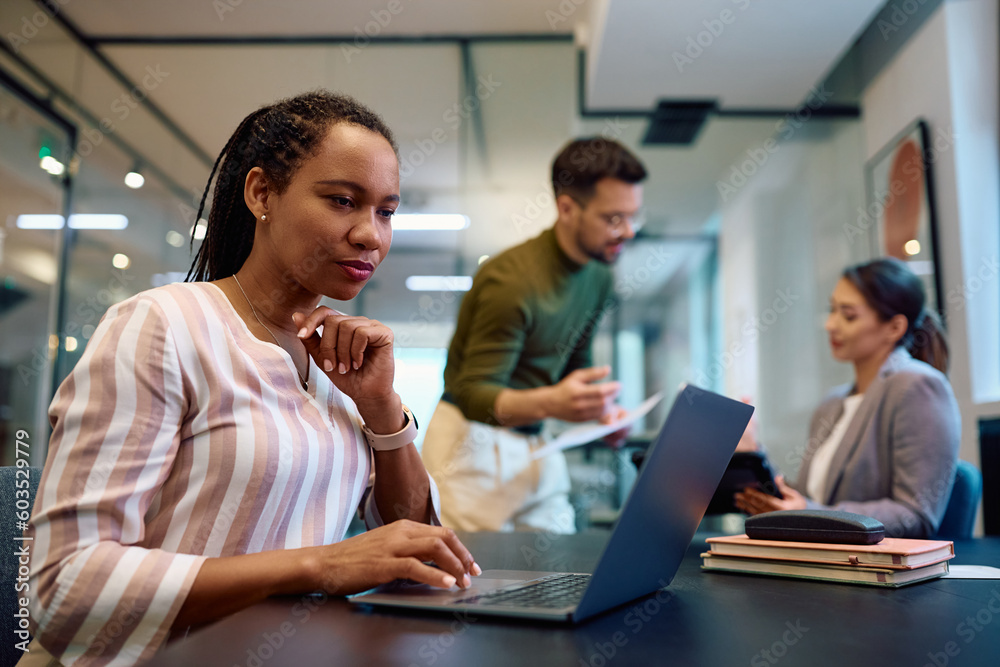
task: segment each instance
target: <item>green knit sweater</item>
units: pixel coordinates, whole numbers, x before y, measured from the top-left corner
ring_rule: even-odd
[[[554,385],[571,371],[591,365],[590,347],[593,334],[603,315],[613,304],[612,272],[608,266],[594,260],[581,266],[568,257],[559,247],[553,229],[548,229],[536,237],[506,251],[485,263],[475,276],[472,288],[463,298],[444,373],[445,391],[468,419],[497,426],[494,411],[495,398],[503,388],[528,389]]]

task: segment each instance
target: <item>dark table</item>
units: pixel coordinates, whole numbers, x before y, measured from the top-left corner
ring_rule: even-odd
[[[700,571],[698,554],[705,550],[701,534],[695,538],[670,588],[606,613],[577,626],[472,617],[454,613],[434,615],[357,609],[341,598],[277,597],[234,615],[167,647],[150,665],[277,667],[363,664],[416,666],[555,665],[602,667],[606,665],[804,666],[1000,666],[1000,580],[936,580],[893,589]],[[608,536],[601,532],[549,538],[543,534],[473,534],[461,536],[484,569],[548,569],[560,571],[591,571]],[[957,542],[954,563],[1000,565],[1000,537]]]

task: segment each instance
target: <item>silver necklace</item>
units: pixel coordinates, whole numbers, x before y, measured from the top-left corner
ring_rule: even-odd
[[[284,349],[278,341],[278,340],[271,330],[260,320],[256,313],[252,303],[249,299],[235,274],[232,276],[236,283],[248,304],[255,319],[271,336],[275,343],[278,347]],[[307,368],[305,377],[296,369],[296,373],[300,380],[303,389],[308,391],[308,385],[310,369],[310,365],[307,357]]]

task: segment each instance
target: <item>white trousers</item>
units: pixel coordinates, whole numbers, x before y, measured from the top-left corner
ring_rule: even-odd
[[[427,429],[422,449],[422,457],[440,492],[442,524],[456,530],[471,531],[501,531],[528,530],[565,534],[575,533],[575,512],[568,499],[570,480],[564,455],[560,452],[539,460],[532,460],[532,452],[545,444],[542,436],[529,436],[507,429],[467,420],[457,406],[442,400],[438,405]]]

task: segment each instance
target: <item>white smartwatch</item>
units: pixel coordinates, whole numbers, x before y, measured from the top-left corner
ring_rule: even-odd
[[[390,434],[377,434],[370,430],[366,425],[362,424],[362,434],[367,444],[375,451],[392,451],[403,447],[413,442],[416,438],[418,431],[417,421],[407,406],[403,405],[402,407],[406,423],[400,431]]]

